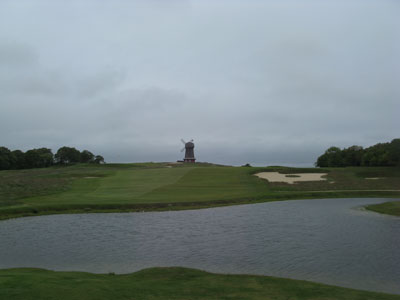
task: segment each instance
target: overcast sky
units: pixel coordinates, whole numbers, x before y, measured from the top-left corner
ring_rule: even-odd
[[[181,139],[194,139],[197,160],[238,165],[249,162],[260,165],[277,164],[312,165],[318,156],[330,146],[348,147],[355,144],[365,147],[400,137],[400,2],[380,0],[339,1],[268,0],[216,0],[170,1],[166,0],[120,1],[14,1],[0,0],[0,144],[13,150],[46,147],[55,150],[64,145],[104,155],[107,162],[174,161],[183,158]]]

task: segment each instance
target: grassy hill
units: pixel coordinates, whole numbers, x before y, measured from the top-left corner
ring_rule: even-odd
[[[205,299],[209,300],[218,299],[238,299],[255,300],[260,299],[288,300],[400,300],[400,295],[393,295],[349,289],[304,281],[263,276],[247,275],[229,275],[215,274],[197,270],[184,268],[152,268],[129,274],[120,275],[108,274],[94,274],[78,272],[58,272],[36,269],[18,269],[0,270],[0,299],[20,300],[41,299],[73,300],[130,299],[150,299],[154,300],[161,299]]]
[[[210,164],[139,163],[135,164],[79,165],[67,167],[55,167],[39,169],[0,171],[0,219],[22,216],[58,213],[159,210],[184,209],[291,199],[305,199],[335,197],[400,197],[400,168],[333,168],[329,169],[272,167],[264,168],[219,166]],[[304,182],[291,185],[284,183],[271,183],[252,175],[262,171],[278,171],[282,173],[327,172],[327,181],[311,182]],[[381,179],[370,180],[365,178],[377,178]]]

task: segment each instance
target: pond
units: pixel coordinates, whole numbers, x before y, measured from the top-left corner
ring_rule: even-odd
[[[55,270],[69,270],[99,273],[127,273],[154,266],[184,266],[222,273],[243,273],[268,275],[308,280],[354,288],[400,294],[400,218],[366,211],[360,207],[368,204],[385,202],[392,199],[358,199],[328,199],[284,201],[196,210],[164,212],[56,215],[14,219],[0,222],[0,268],[33,267]]]

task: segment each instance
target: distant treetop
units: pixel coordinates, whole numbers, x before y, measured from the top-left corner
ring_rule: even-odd
[[[0,147],[0,170],[17,169],[42,168],[51,166],[55,164],[68,165],[78,163],[98,163],[96,164],[104,163],[104,158],[100,155],[95,155],[88,150],[84,150],[81,152],[75,148],[63,146],[53,156],[52,150],[47,148],[32,149],[25,152],[18,150],[11,151],[5,147]]]
[[[400,139],[394,139],[389,143],[380,143],[364,149],[363,147],[354,145],[348,148],[341,149],[337,147],[331,147],[326,150],[325,153],[318,157],[317,162],[314,164],[318,167],[336,167],[359,166],[400,166]]]

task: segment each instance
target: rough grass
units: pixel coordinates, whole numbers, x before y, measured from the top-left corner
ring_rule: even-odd
[[[218,166],[210,164],[194,164],[141,163],[132,164],[80,165],[68,167],[54,167],[50,168],[13,171],[0,171],[0,219],[30,215],[36,215],[54,213],[79,212],[157,210],[184,209],[291,199],[302,199],[344,197],[400,197],[400,168],[333,168],[329,169],[273,167],[267,168],[253,168]],[[278,171],[285,174],[291,174],[311,172],[327,172],[327,181],[302,182],[290,185],[286,183],[271,183],[252,175],[263,171]],[[370,177],[382,178],[377,180],[366,180]]]
[[[264,276],[244,275],[229,275],[215,274],[197,270],[184,268],[151,268],[134,273],[122,275],[106,274],[95,274],[76,272],[56,272],[38,269],[16,269],[0,270],[0,299],[14,300],[47,299],[67,300],[136,299],[183,299],[204,299],[211,300],[215,299],[280,300],[341,300],[400,300],[400,295],[393,295],[349,289],[310,282]]]

